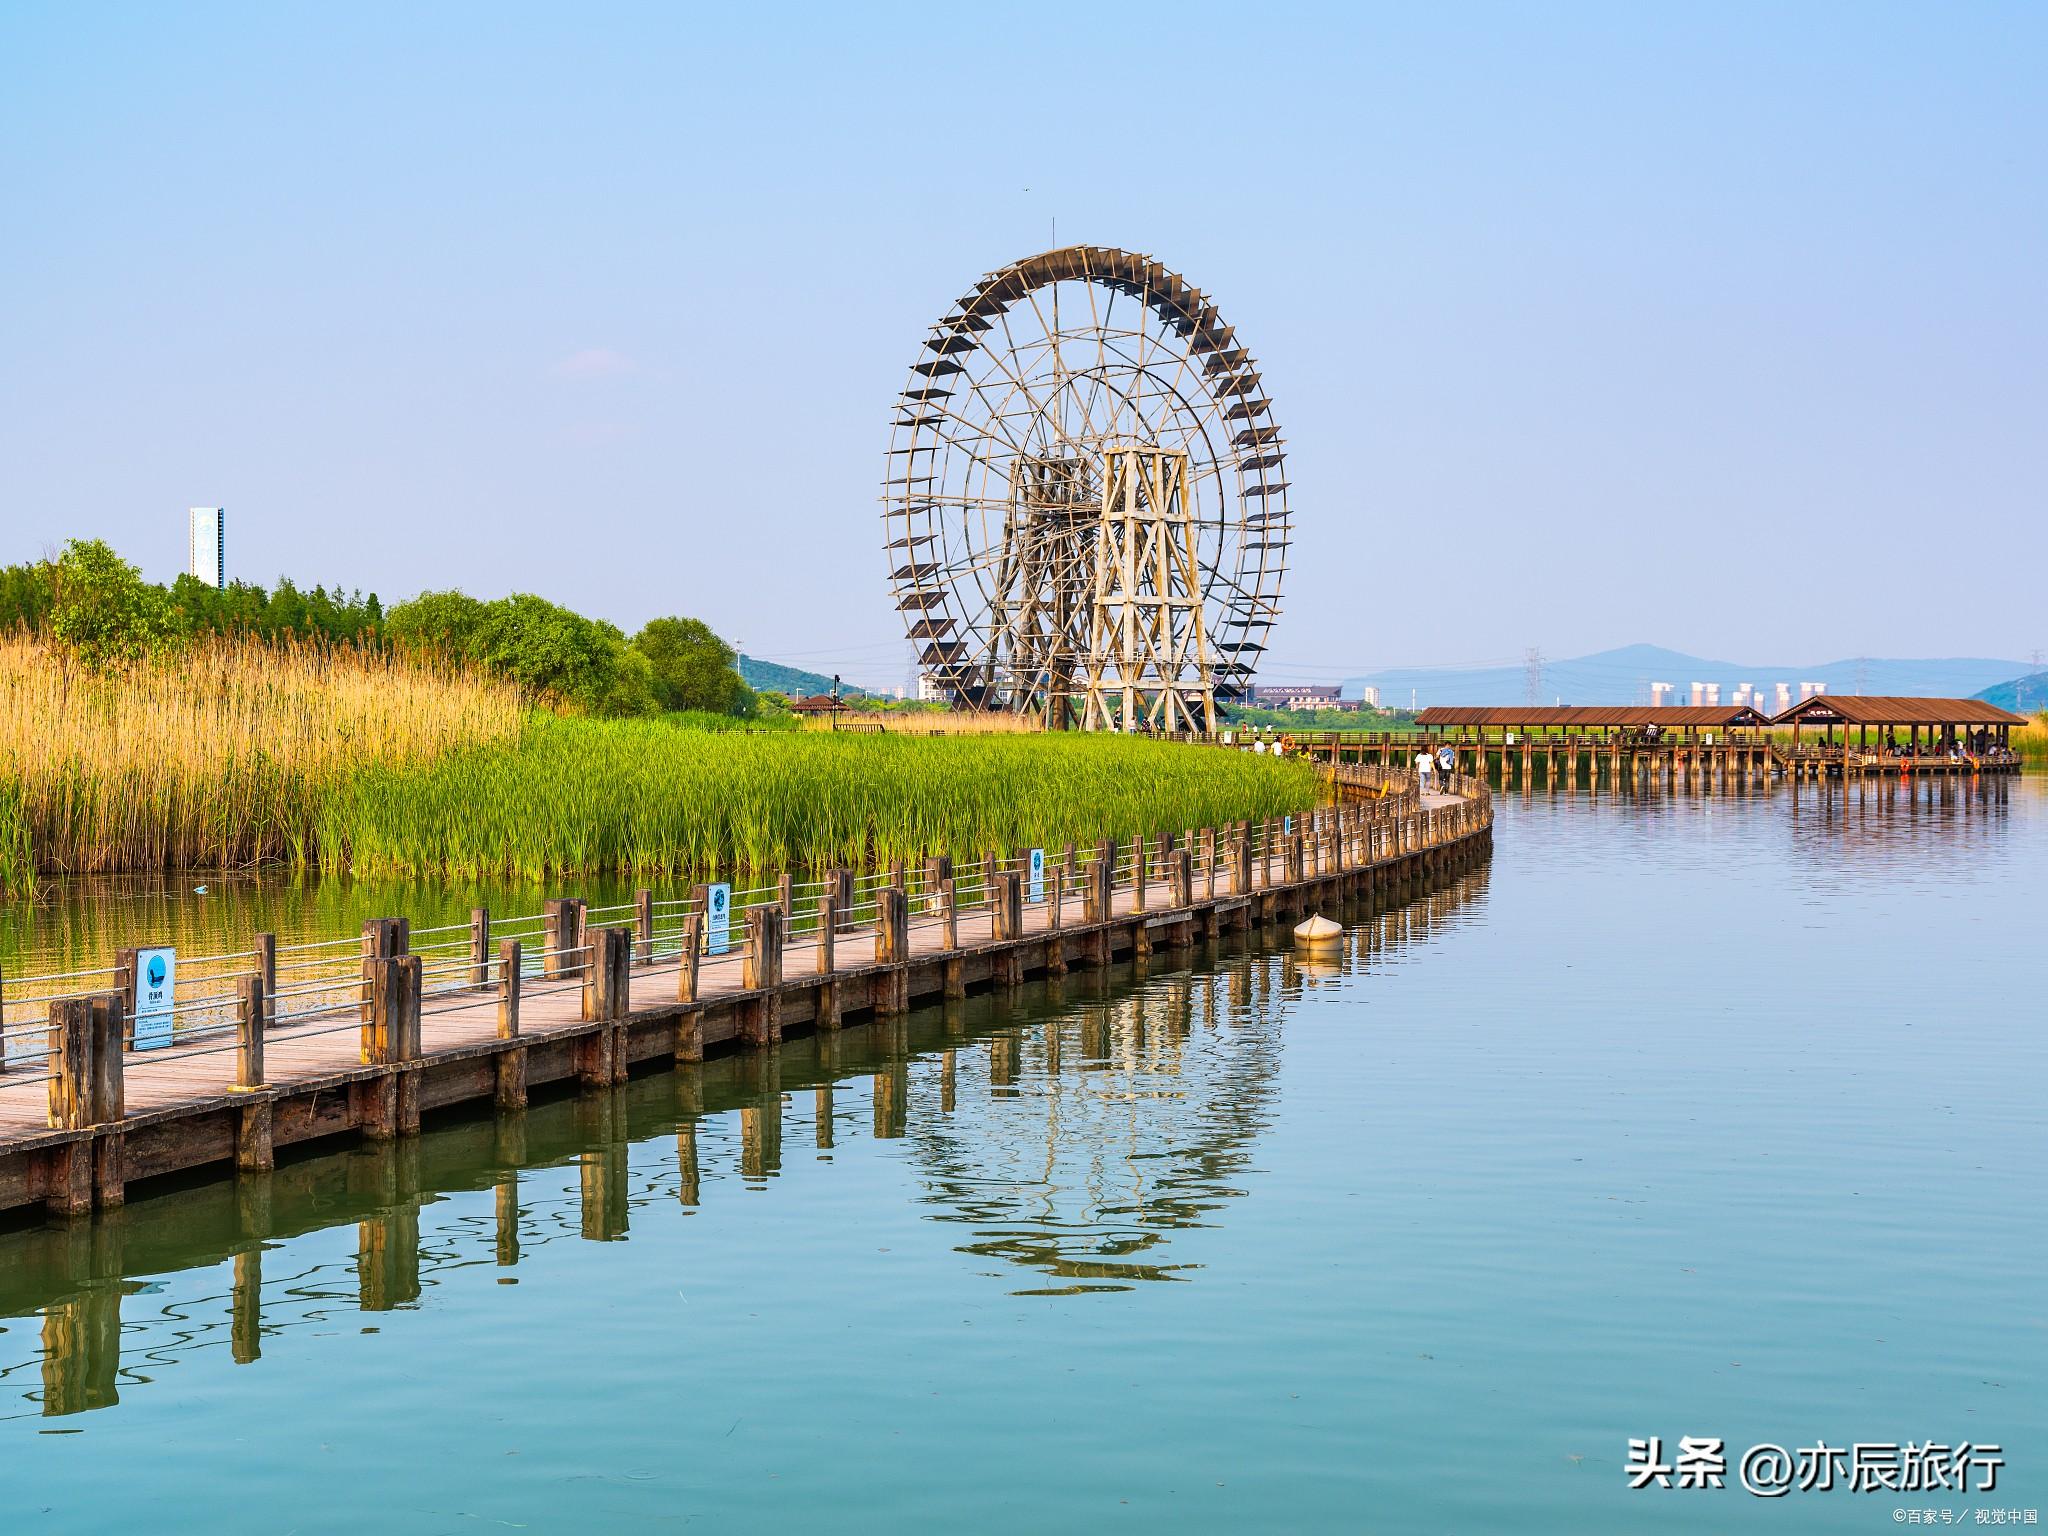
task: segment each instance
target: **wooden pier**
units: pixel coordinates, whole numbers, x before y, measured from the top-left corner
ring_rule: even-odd
[[[1506,786],[1540,781],[1553,786],[1594,788],[1653,783],[1740,787],[1787,779],[2015,773],[2022,767],[2009,736],[2026,718],[1980,700],[1815,695],[1769,719],[1750,706],[1435,707],[1420,712],[1413,730],[1394,732],[1286,732],[1296,749],[1320,762],[1361,764],[1406,771],[1418,753],[1451,748],[1458,772]]]
[[[380,1142],[417,1135],[424,1114],[473,1103],[516,1114],[534,1087],[561,1082],[607,1088],[641,1065],[693,1062],[722,1049],[772,1050],[789,1032],[835,1030],[852,1017],[900,1015],[918,1003],[1191,945],[1232,931],[1255,930],[1358,897],[1399,897],[1490,852],[1493,807],[1484,783],[1459,778],[1424,801],[1407,773],[1342,762],[1330,767],[1338,804],[1300,817],[1214,828],[1044,856],[1034,901],[1030,853],[955,871],[947,860],[797,885],[788,877],[731,907],[731,948],[719,953],[706,886],[685,902],[658,903],[642,892],[625,923],[592,924],[593,910],[571,897],[549,902],[544,913],[498,924],[479,911],[464,933],[413,936],[403,918],[373,919],[357,937],[284,949],[260,937],[231,986],[190,1002],[170,1045],[135,1050],[132,969],[110,968],[108,989],[46,997],[42,1019],[23,1021],[17,1000],[0,1017],[0,1211],[38,1204],[63,1217],[122,1204],[131,1183],[198,1168],[256,1172],[273,1167],[278,1149],[346,1135]]]

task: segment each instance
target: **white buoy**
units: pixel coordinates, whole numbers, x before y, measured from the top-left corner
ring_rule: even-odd
[[[1334,946],[1340,939],[1343,931],[1341,925],[1317,913],[1294,928],[1294,936],[1297,942],[1311,948]]]

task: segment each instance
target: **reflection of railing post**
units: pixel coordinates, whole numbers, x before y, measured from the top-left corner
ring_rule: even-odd
[[[262,1249],[259,1245],[234,1254],[231,1296],[231,1359],[238,1365],[253,1363],[261,1358],[261,1317]]]
[[[114,1284],[96,1284],[70,1299],[45,1308],[42,1329],[42,1411],[45,1416],[61,1416],[113,1406],[118,1403],[122,1288]]]
[[[494,1189],[494,1260],[497,1267],[515,1267],[521,1259],[520,1225],[521,1215],[519,1170],[515,1168],[507,1171],[499,1180]]]
[[[420,1297],[418,1207],[408,1202],[359,1223],[358,1275],[359,1305],[362,1311],[389,1311],[416,1301]]]
[[[900,1059],[893,1059],[877,1068],[872,1078],[872,1134],[877,1139],[898,1139],[907,1132],[907,1063]]]

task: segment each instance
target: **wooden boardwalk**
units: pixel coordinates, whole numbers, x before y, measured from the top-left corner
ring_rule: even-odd
[[[380,1140],[417,1133],[421,1114],[475,1100],[518,1111],[530,1087],[569,1079],[590,1086],[618,1083],[640,1062],[693,1061],[722,1046],[771,1048],[790,1030],[836,1028],[846,1017],[903,1013],[918,1001],[994,986],[1266,925],[1357,896],[1405,892],[1437,872],[1486,856],[1493,811],[1485,786],[1458,780],[1456,795],[1380,797],[1398,778],[1355,767],[1333,773],[1347,802],[1299,821],[1225,829],[1121,859],[1105,844],[1094,864],[1047,872],[1043,901],[1026,901],[1021,871],[998,874],[974,902],[888,884],[874,892],[874,922],[782,938],[786,908],[757,909],[727,954],[636,956],[633,929],[598,929],[548,962],[557,975],[514,974],[483,986],[422,987],[420,959],[400,954],[364,963],[369,1004],[349,1003],[266,1026],[260,996],[240,1022],[158,1050],[122,1050],[118,998],[108,1032],[105,997],[52,1005],[53,1056],[37,1071],[0,1074],[0,1211],[41,1201],[61,1215],[122,1203],[128,1183],[197,1167],[270,1168],[277,1148],[347,1133]]]

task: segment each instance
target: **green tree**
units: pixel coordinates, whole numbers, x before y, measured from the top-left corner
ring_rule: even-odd
[[[654,697],[664,711],[697,710],[740,715],[753,713],[755,698],[736,670],[736,652],[699,619],[668,617],[649,621],[631,643],[651,663]]]
[[[138,569],[124,560],[103,540],[69,540],[52,569],[52,599],[49,615],[49,635],[94,668],[138,659],[163,642],[173,630],[169,598],[162,588],[144,581]]]
[[[0,630],[10,630],[19,625],[38,631],[45,622],[53,601],[51,565],[48,561],[0,567]]]
[[[518,594],[486,602],[453,591],[427,593],[391,609],[385,626],[394,643],[431,650],[511,678],[532,693],[596,716],[651,714],[657,707],[648,660],[633,650],[616,626],[590,619],[532,594]]]
[[[386,633],[395,643],[418,649],[434,650],[462,659],[481,662],[483,658],[477,651],[477,638],[483,626],[487,604],[458,590],[423,592],[413,599],[394,605],[386,619]]]

